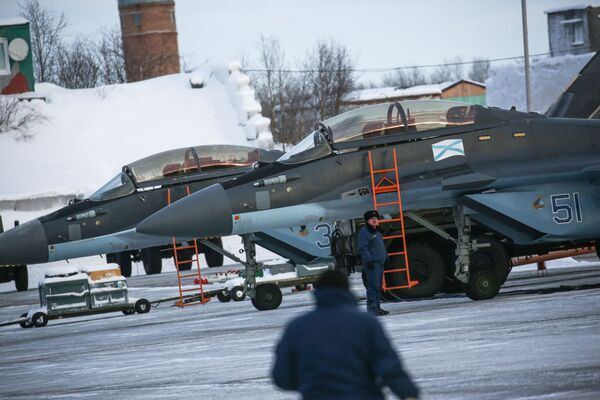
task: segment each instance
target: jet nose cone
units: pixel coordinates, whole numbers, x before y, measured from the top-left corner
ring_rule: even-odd
[[[160,210],[149,217],[136,226],[136,231],[140,233],[161,236],[188,237],[226,236],[232,234],[232,212],[228,196],[221,184],[215,184],[192,194]]]
[[[0,234],[0,265],[42,263],[48,261],[48,245],[45,232],[40,221],[36,219],[20,225],[10,230]]]

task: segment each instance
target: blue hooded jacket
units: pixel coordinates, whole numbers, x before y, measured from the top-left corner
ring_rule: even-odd
[[[359,311],[356,306],[356,301],[348,290],[330,287],[315,290],[317,305],[316,309],[292,321],[288,326],[276,350],[276,357],[272,373],[275,384],[283,389],[299,391],[305,399],[383,399],[382,387],[387,386],[401,398],[418,396],[418,390],[402,367],[400,359],[392,347],[379,322],[374,316]]]

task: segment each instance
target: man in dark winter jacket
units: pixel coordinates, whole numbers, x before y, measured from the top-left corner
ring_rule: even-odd
[[[299,391],[305,399],[359,399],[363,400],[383,399],[382,387],[387,386],[401,399],[418,398],[418,390],[402,367],[401,361],[389,341],[381,325],[373,316],[358,310],[355,299],[349,289],[347,276],[339,271],[326,271],[315,288],[316,309],[295,319],[288,325],[276,350],[276,356],[272,374],[275,384],[282,389]]]
[[[364,214],[365,224],[359,231],[358,240],[358,249],[362,259],[363,271],[366,275],[367,287],[367,310],[376,315],[385,315],[390,313],[380,308],[380,295],[382,284],[384,265],[387,258],[387,252],[385,248],[382,235],[378,228],[380,214],[375,210],[373,211],[368,211]]]

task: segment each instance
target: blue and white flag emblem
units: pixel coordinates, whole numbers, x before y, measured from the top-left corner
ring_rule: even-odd
[[[465,156],[464,146],[462,139],[449,139],[433,144],[432,145],[433,156],[435,162],[454,156]]]

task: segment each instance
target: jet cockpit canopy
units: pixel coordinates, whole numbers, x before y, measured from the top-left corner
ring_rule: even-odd
[[[416,132],[456,126],[474,124],[478,113],[485,107],[454,101],[432,100],[409,100],[399,102],[378,104],[352,110],[326,120],[318,124],[316,130],[310,134],[277,160],[283,163],[298,163],[324,157],[333,152],[330,144],[366,139],[379,136]]]
[[[229,168],[251,166],[254,162],[263,160],[267,158],[268,151],[251,147],[231,145],[204,145],[167,151],[141,159],[124,167],[124,171],[128,171],[137,185],[153,181],[157,181],[179,176],[210,172]]]
[[[102,201],[112,199],[133,193],[138,186],[151,186],[162,180],[196,174],[207,173],[228,168],[241,167],[248,167],[258,161],[273,162],[277,153],[253,147],[230,145],[207,145],[170,150],[141,159],[123,167],[123,171],[116,176],[89,197],[93,201]]]

